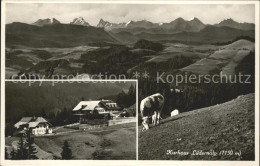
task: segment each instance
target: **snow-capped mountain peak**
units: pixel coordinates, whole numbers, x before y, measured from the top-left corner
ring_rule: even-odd
[[[90,26],[90,24],[83,19],[85,18],[79,17],[77,18],[76,18],[69,24],[79,25],[86,26]]]

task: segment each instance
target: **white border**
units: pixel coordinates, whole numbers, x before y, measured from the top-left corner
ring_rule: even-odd
[[[4,148],[1,148],[1,165],[53,165],[61,164],[64,165],[81,165],[85,164],[92,165],[124,165],[126,166],[135,164],[138,165],[154,165],[158,166],[159,164],[170,165],[180,165],[184,166],[197,165],[225,165],[229,166],[233,165],[240,166],[247,166],[245,165],[255,166],[259,164],[259,1],[169,1],[139,1],[135,0],[131,1],[127,0],[119,1],[112,1],[110,0],[104,1],[84,0],[86,1],[79,0],[73,1],[63,0],[65,1],[57,0],[50,1],[42,0],[36,0],[38,1],[31,0],[23,1],[7,0],[5,1],[1,1],[2,8],[1,13],[1,53],[1,138],[4,138],[5,110],[5,58],[5,4],[8,3],[83,3],[122,4],[255,4],[255,47],[256,59],[255,76],[256,80],[255,97],[255,161],[200,161],[196,160],[180,161],[164,161],[160,160],[154,161],[144,161],[140,160],[136,161],[131,160],[127,161],[120,161],[110,160],[102,161],[80,160],[68,160],[70,161],[55,160],[49,161],[51,160],[21,161],[16,161],[4,160]],[[1,147],[5,147],[4,140],[6,139],[1,139]],[[138,127],[137,129],[137,144],[138,142]],[[138,80],[136,84],[136,89],[138,89]],[[137,94],[137,102],[138,103],[138,92]],[[136,108],[139,108],[137,103]],[[43,80],[46,81],[51,81],[49,80]],[[137,121],[138,123],[138,116]],[[138,158],[138,152],[137,155]]]

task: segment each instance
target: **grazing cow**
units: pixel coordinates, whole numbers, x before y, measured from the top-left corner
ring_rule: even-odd
[[[140,106],[141,115],[143,122],[142,121],[143,126],[143,130],[148,130],[149,128],[149,117],[153,116],[152,117],[152,121],[153,125],[156,125],[160,123],[160,116],[164,103],[164,97],[159,93],[152,95],[147,97],[141,101]]]
[[[175,116],[179,114],[179,110],[177,109],[173,110],[171,113],[171,117]]]

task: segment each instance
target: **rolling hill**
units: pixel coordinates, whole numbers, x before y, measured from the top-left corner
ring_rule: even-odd
[[[222,71],[223,73],[224,74],[231,75],[235,74],[235,69],[238,64],[247,56],[250,55],[250,52],[254,52],[254,47],[255,49],[254,43],[247,40],[242,39],[228,45],[223,46],[219,48],[219,49],[215,51],[209,56],[199,60],[196,62],[192,64],[181,69],[182,71],[186,71],[191,72],[198,74],[208,74],[214,71]]]
[[[175,34],[152,34],[144,33],[137,35],[139,38],[143,38],[149,40],[158,40],[156,41],[165,40],[173,40],[181,42],[188,42],[193,43],[191,42],[198,43],[208,43],[206,44],[213,43],[229,41],[238,37],[239,36],[248,36],[254,38],[254,31],[245,31],[232,28],[228,27],[224,27],[206,26],[205,28],[198,32],[183,32]]]
[[[255,156],[255,151],[254,147],[255,143],[254,137],[255,109],[254,111],[255,99],[255,94],[250,94],[246,95],[240,96],[233,100],[228,102],[180,114],[176,116],[162,120],[163,123],[146,131],[141,131],[142,127],[139,125],[139,160],[161,160],[165,159],[172,160],[254,160]],[[192,155],[194,150],[199,151],[208,152],[214,150],[218,155]],[[221,150],[233,150],[233,155],[220,155]],[[182,152],[187,152],[187,155],[178,155],[178,150]],[[167,154],[167,150],[171,150],[177,154]],[[240,155],[236,154],[236,152],[242,153]]]
[[[56,47],[60,48],[80,46],[87,45],[88,43],[99,42],[108,42],[112,43],[117,42],[115,39],[101,28],[84,26],[71,24],[55,24],[47,26],[43,26],[41,27],[27,24],[23,23],[15,22],[6,25],[6,46],[9,47],[18,45],[30,47]]]

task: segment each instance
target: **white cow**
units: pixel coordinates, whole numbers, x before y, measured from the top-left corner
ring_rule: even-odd
[[[159,124],[160,122],[160,116],[164,103],[164,97],[159,93],[152,95],[147,97],[141,101],[140,106],[141,115],[143,122],[142,121],[143,126],[143,130],[148,130],[149,128],[149,117],[153,116],[152,117],[152,124],[155,125]]]
[[[171,117],[175,116],[179,114],[179,110],[177,109],[173,110],[171,113]]]

